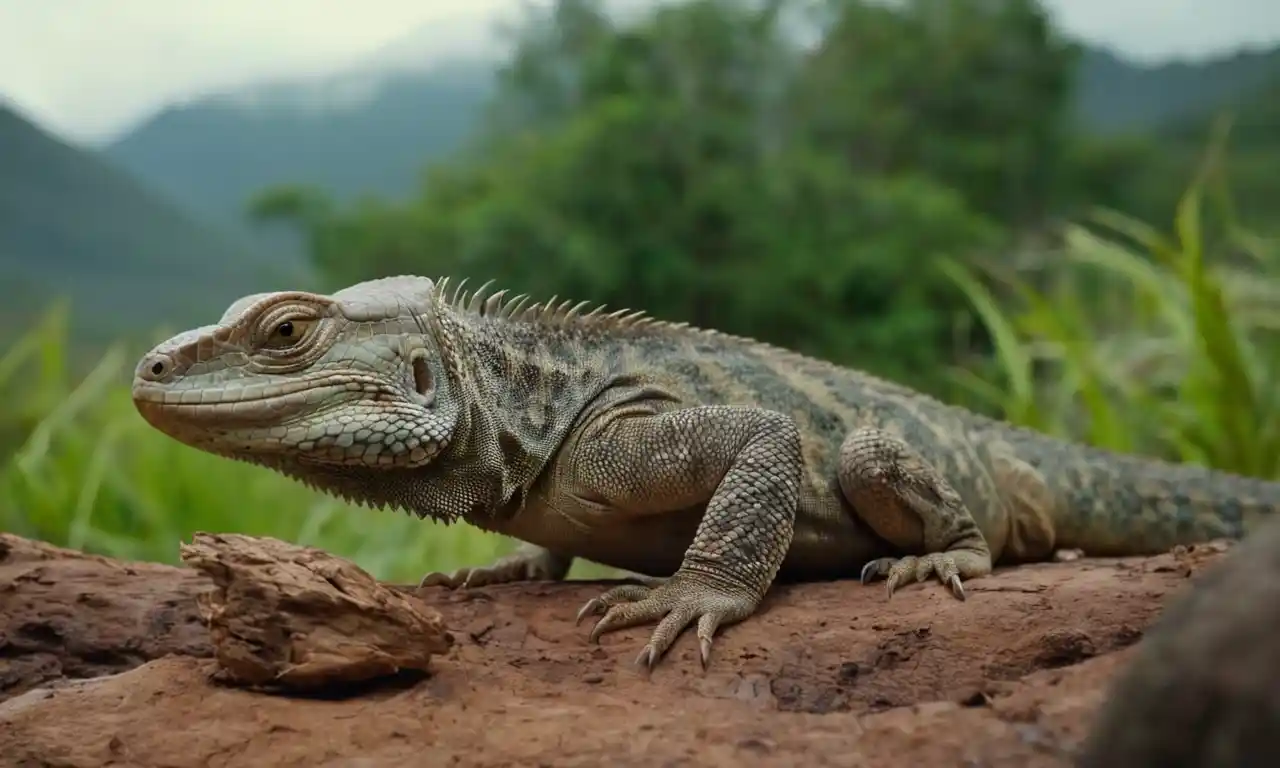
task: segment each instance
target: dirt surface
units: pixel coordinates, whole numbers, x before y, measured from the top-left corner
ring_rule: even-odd
[[[685,635],[648,677],[630,665],[651,628],[623,630],[588,644],[588,626],[572,623],[578,607],[601,589],[599,583],[531,584],[452,592],[441,589],[408,590],[441,614],[454,639],[448,653],[432,659],[427,677],[393,680],[355,692],[307,697],[251,692],[211,681],[217,666],[195,599],[213,583],[192,569],[112,562],[0,534],[0,765],[115,766],[646,766],[795,765],[1066,766],[1083,738],[1105,690],[1165,601],[1225,549],[1216,544],[1158,557],[1052,563],[1011,569],[967,584],[968,601],[958,602],[936,583],[909,586],[886,602],[883,587],[846,582],[779,587],[754,619],[721,631],[708,672],[701,672],[692,632]]]

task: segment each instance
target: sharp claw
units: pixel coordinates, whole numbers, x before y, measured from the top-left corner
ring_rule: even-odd
[[[870,582],[870,577],[869,572],[875,563],[873,561],[865,564],[861,570],[860,579],[861,583],[865,585]]]
[[[589,638],[590,642],[598,644],[600,639],[603,635],[607,626],[608,614],[607,614],[597,622],[592,629]]]
[[[593,598],[586,603],[580,610],[577,615],[575,622],[575,626],[579,625],[583,619],[589,616],[599,614],[605,606],[603,602],[598,598]]]
[[[950,586],[954,596],[962,601],[966,600],[966,595],[961,581],[958,575],[953,575],[950,580]]]
[[[652,645],[646,645],[641,651],[635,661],[636,665],[644,667],[647,671],[651,671],[657,660],[655,650]]]
[[[447,588],[452,588],[456,587],[450,575],[442,573],[436,572],[424,575],[420,581],[419,587],[424,587],[439,586]]]
[[[704,671],[707,670],[709,664],[712,641],[710,638],[700,638],[700,660],[701,666]]]

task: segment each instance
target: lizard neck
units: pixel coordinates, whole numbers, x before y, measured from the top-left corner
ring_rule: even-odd
[[[493,492],[489,501],[490,513],[518,504],[556,454],[586,407],[611,384],[619,365],[619,354],[610,354],[608,340],[505,318],[455,313],[447,328],[455,337],[448,346],[455,357],[457,393],[461,418],[448,459],[435,463],[446,477],[463,470],[485,477]]]

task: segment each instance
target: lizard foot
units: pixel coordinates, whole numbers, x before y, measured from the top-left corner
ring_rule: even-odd
[[[901,558],[881,558],[868,562],[861,571],[861,580],[864,585],[880,577],[886,577],[887,594],[890,598],[897,588],[911,582],[922,582],[934,574],[940,582],[949,587],[953,595],[960,600],[965,600],[966,596],[960,576],[961,568],[955,552],[941,552],[917,556],[908,556]]]
[[[553,554],[537,551],[518,551],[486,566],[467,567],[459,568],[451,573],[431,572],[422,577],[419,587],[442,586],[452,589],[461,588],[472,588],[523,581],[553,581],[562,579],[568,566]]]
[[[696,619],[701,663],[704,671],[708,666],[714,634],[719,627],[743,620],[754,612],[759,600],[707,584],[693,577],[679,574],[654,587],[630,584],[618,586],[587,602],[578,613],[576,622],[580,623],[587,616],[604,614],[591,631],[590,640],[597,643],[602,634],[655,621],[659,624],[635,661],[650,671],[675,641],[679,634]]]

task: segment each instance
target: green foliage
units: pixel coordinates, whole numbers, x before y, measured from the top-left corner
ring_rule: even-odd
[[[65,357],[66,314],[57,310],[0,356],[0,393],[6,406],[0,413],[0,529],[82,550],[123,558],[176,563],[179,543],[198,531],[225,531],[272,536],[346,556],[381,578],[412,582],[429,570],[481,564],[509,549],[510,541],[460,525],[447,526],[396,513],[351,507],[262,468],[209,455],[181,445],[151,428],[136,414],[120,373],[133,361],[118,347],[108,350],[84,378],[71,375]],[[578,567],[574,573],[602,573],[600,569]]]
[[[816,53],[802,64],[792,101],[798,129],[838,154],[852,173],[924,172],[955,191],[979,213],[1013,225],[1037,222],[1052,206],[1066,169],[1067,122],[1078,50],[1054,28],[1037,0],[913,0],[893,5],[852,0],[831,0],[828,5],[833,18]]]
[[[971,373],[959,373],[969,387],[1014,422],[1114,450],[1147,454],[1262,477],[1280,476],[1280,398],[1271,384],[1280,374],[1280,247],[1239,227],[1222,181],[1223,157],[1216,143],[1178,205],[1171,233],[1162,232],[1128,216],[1099,210],[1087,226],[1071,226],[1061,252],[1012,270],[996,267],[988,271],[998,289],[994,294],[969,271],[954,265],[950,271],[979,307],[998,344],[997,369],[1004,383],[992,386]]]

